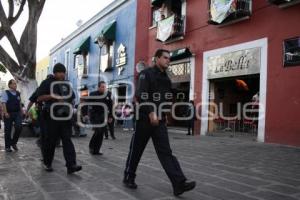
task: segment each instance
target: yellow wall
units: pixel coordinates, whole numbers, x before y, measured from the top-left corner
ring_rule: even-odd
[[[37,62],[36,69],[36,79],[39,86],[41,82],[45,79],[48,74],[48,70],[50,58],[49,56],[46,57]]]

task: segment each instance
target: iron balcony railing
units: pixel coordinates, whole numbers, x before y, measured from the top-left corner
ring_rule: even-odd
[[[167,40],[161,42],[167,42],[177,38],[179,38],[185,35],[185,16],[175,16],[174,19],[175,20],[170,23],[173,23],[168,25],[172,26],[172,31],[170,32],[168,37]],[[163,23],[166,22],[164,21],[169,19],[167,19],[165,19],[157,23]],[[160,31],[160,26],[158,26],[157,32],[162,31],[161,29]],[[158,36],[157,39],[157,40],[161,40]],[[164,28],[162,25],[162,29]]]
[[[236,8],[235,12],[232,13],[228,16],[226,18],[222,23],[218,23],[211,20],[211,13],[210,16],[210,20],[208,22],[209,24],[218,25],[227,23],[231,21],[239,19],[244,17],[251,16],[252,10],[252,0],[237,0],[236,3]],[[211,0],[209,0],[209,7],[210,9],[211,1]]]

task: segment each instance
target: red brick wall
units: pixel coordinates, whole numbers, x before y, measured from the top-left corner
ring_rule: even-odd
[[[284,68],[282,62],[282,48],[283,40],[291,37],[300,36],[300,4],[286,9],[280,9],[274,5],[270,5],[267,0],[253,1],[253,12],[251,18],[245,21],[219,28],[213,25],[208,25],[208,2],[205,0],[187,0],[187,32],[184,40],[179,41],[165,45],[155,40],[156,36],[156,28],[149,30],[151,19],[151,9],[149,0],[138,0],[136,60],[145,59],[150,63],[152,56],[157,48],[164,48],[172,50],[188,46],[195,55],[195,90],[197,97],[194,102],[201,102],[202,75],[203,53],[205,51],[224,47],[267,37],[268,41],[267,97],[266,119],[265,130],[266,142],[276,143],[300,146],[300,89],[298,88],[300,84],[300,66],[296,67]],[[200,122],[196,123],[196,132],[200,133]]]

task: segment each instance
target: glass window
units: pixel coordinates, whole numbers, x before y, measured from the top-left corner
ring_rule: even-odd
[[[180,38],[185,35],[185,29],[186,21],[185,17],[186,13],[186,1],[184,0],[164,0],[160,6],[159,8],[155,7],[152,7],[153,11],[152,12],[152,23],[156,23],[157,25],[157,40],[159,40],[163,42],[169,41],[169,42],[173,40],[173,39]]]
[[[75,56],[75,63],[74,68],[78,70],[78,76],[79,78],[86,77],[88,74],[88,61],[89,57],[88,53],[87,55],[82,55],[80,54]]]
[[[107,45],[106,43],[101,50],[101,61],[100,68],[102,72],[104,72],[108,70],[112,69],[113,62],[114,50],[114,46],[112,41],[107,41]]]

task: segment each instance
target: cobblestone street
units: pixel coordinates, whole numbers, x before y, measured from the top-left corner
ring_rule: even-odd
[[[67,175],[61,147],[56,149],[56,155],[53,164],[54,172],[48,173],[41,168],[40,153],[35,143],[36,138],[19,138],[19,152],[4,153],[4,144],[3,133],[1,133],[0,142],[0,200],[11,200],[15,199],[30,200],[54,199],[65,200],[69,199],[76,200],[92,199],[113,200],[132,200],[136,199],[151,200],[181,199],[208,200],[224,199],[229,200],[253,200],[257,199],[276,200],[293,200],[300,199],[300,149],[291,147],[268,144],[263,144],[237,138],[206,136],[208,137],[194,137],[176,133],[170,133],[170,139],[174,154],[176,155],[187,177],[197,181],[196,189],[190,192],[185,193],[179,198],[174,197],[171,185],[158,160],[151,141],[148,145],[139,166],[136,181],[139,187],[136,191],[125,188],[122,184],[124,166],[128,151],[131,133],[118,130],[116,135],[118,140],[104,140],[103,150],[104,156],[91,156],[88,152],[88,144],[90,136],[83,138],[73,138],[77,152],[78,164],[83,165],[83,170],[75,175]]]

